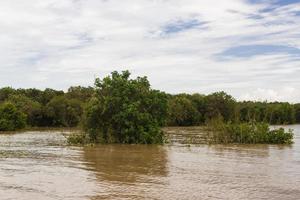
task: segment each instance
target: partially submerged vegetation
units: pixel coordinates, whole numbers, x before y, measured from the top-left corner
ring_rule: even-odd
[[[107,76],[103,80],[97,79],[95,83],[95,94],[88,104],[87,104],[83,120],[83,126],[85,134],[84,139],[76,139],[71,136],[69,140],[77,143],[86,141],[94,143],[137,143],[144,144],[163,143],[163,134],[160,127],[164,125],[167,113],[167,97],[165,93],[156,90],[152,90],[146,77],[138,77],[135,79],[130,79],[130,74],[127,70],[122,73],[113,72],[111,76]]]
[[[286,131],[282,128],[275,129],[271,130],[269,124],[261,122],[254,122],[232,123],[233,122],[225,123],[221,118],[217,118],[212,120],[208,123],[206,132],[207,134],[207,141],[210,143],[224,144],[229,143],[252,144],[291,144],[293,141],[293,131],[291,130]]]
[[[287,135],[281,129],[276,132],[267,129],[268,124],[287,124],[300,123],[300,104],[295,104],[276,102],[271,103],[265,102],[239,102],[224,92],[218,92],[207,95],[197,94],[183,94],[173,95],[152,89],[146,77],[139,77],[131,80],[128,70],[121,73],[115,72],[101,80],[96,78],[95,87],[70,87],[67,92],[50,89],[41,90],[35,89],[13,89],[9,87],[0,89],[0,131],[7,130],[17,130],[26,127],[82,127],[82,134],[70,136],[69,143],[76,143],[161,143],[165,140],[160,128],[167,126],[196,126],[203,125],[220,115],[224,121],[222,130],[218,125],[214,128],[219,135],[214,135],[211,139],[212,141],[246,143],[290,143],[283,139],[277,139]],[[259,138],[261,133],[268,133],[268,137]],[[249,132],[249,138],[244,132]],[[228,135],[222,138],[221,134]],[[274,141],[269,138],[275,138]]]

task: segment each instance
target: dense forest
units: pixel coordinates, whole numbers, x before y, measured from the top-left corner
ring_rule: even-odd
[[[127,117],[135,117],[139,119],[142,117],[147,117],[153,119],[155,115],[160,115],[155,118],[155,122],[150,120],[146,122],[157,123],[161,126],[190,126],[201,125],[214,117],[221,116],[225,122],[231,121],[240,122],[247,122],[251,121],[264,122],[271,124],[289,124],[300,123],[300,104],[293,104],[285,102],[254,102],[248,101],[240,102],[224,92],[213,93],[208,95],[198,94],[178,94],[174,95],[154,90],[150,90],[150,85],[146,77],[139,78],[129,84],[121,83],[117,82],[116,84],[123,84],[119,90],[113,90],[112,83],[113,79],[119,80],[123,79],[128,81],[129,71],[122,74],[113,71],[111,79],[107,78],[102,81],[97,79],[94,87],[73,86],[66,91],[49,89],[41,90],[32,88],[28,89],[14,89],[10,87],[5,87],[0,89],[0,130],[3,131],[21,129],[27,127],[74,127],[82,125],[82,118],[87,117],[84,113],[89,113],[87,108],[91,108],[95,101],[99,101],[98,104],[106,104],[110,101],[116,101],[121,105],[125,102],[139,104],[144,104],[147,108],[151,109],[151,116],[124,116]],[[119,99],[107,98],[109,99],[95,98],[102,92],[107,93],[105,94],[123,91]],[[143,99],[142,102],[133,96],[138,94]],[[109,115],[101,117],[121,117],[108,114]]]
[[[15,89],[8,87],[0,89],[0,130],[4,131],[7,130],[15,130],[26,126],[33,127],[73,127],[78,126],[83,112],[83,108],[86,102],[90,99],[93,94],[94,90],[92,87],[82,87],[70,87],[67,92],[50,89],[41,90],[37,89]]]

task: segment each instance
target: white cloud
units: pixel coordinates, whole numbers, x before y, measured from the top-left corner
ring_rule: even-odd
[[[130,69],[134,75],[147,75],[154,87],[173,93],[182,92],[199,92],[208,93],[219,90],[224,90],[235,96],[245,98],[260,88],[270,88],[277,96],[270,92],[265,92],[269,97],[262,96],[257,93],[257,99],[261,98],[291,101],[300,101],[299,96],[294,95],[280,97],[280,92],[286,92],[281,87],[294,88],[295,93],[299,92],[300,60],[287,54],[259,55],[248,58],[234,58],[227,60],[220,60],[216,55],[234,46],[255,44],[292,46],[300,49],[300,16],[294,13],[300,11],[300,4],[289,5],[277,8],[269,12],[259,12],[265,8],[269,8],[271,4],[251,4],[244,0],[141,0],[63,0],[25,0],[1,0],[0,5],[0,64],[0,86],[10,85],[16,87],[52,87],[65,89],[70,85],[91,85],[93,80],[94,76],[103,76],[113,70]],[[173,21],[195,19],[206,23],[204,28],[193,28],[173,34],[161,36],[162,28]]]
[[[254,91],[247,93],[243,95],[238,99],[243,100],[255,100],[272,102],[277,101],[287,101],[295,103],[299,103],[299,101],[295,101],[295,100],[300,99],[300,91],[294,88],[290,87],[285,87],[283,88],[279,88],[278,90],[268,89],[259,88]]]

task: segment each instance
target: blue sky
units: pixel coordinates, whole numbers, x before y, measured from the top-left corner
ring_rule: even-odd
[[[190,19],[183,19],[177,20],[173,22],[166,23],[162,28],[162,30],[163,34],[167,35],[174,34],[181,32],[186,31],[193,29],[195,29],[203,27],[205,24],[205,22],[202,22],[197,19],[193,19],[194,18]]]
[[[299,3],[299,0],[249,0],[250,3],[263,3],[268,2],[270,4],[274,6],[274,5],[277,6],[282,6],[286,5]]]
[[[71,85],[92,85],[95,77],[102,77],[114,70],[130,70],[134,76],[145,75],[149,77],[153,87],[172,93],[186,92],[191,93],[197,92],[206,94],[222,90],[231,94],[239,100],[258,100],[300,102],[300,0],[228,0],[224,1],[216,0],[121,0],[108,0],[104,1],[94,0],[25,0],[1,0],[0,5],[0,63],[0,87],[8,86],[17,87],[37,87],[42,89],[48,87],[65,90]]]
[[[269,44],[271,45],[255,45],[235,46],[233,47],[225,50],[225,51],[218,55],[218,57],[230,58],[233,57],[249,58],[254,56],[265,55],[280,55],[284,54],[293,57],[300,59],[300,49],[296,47],[292,47],[287,45],[273,45]]]

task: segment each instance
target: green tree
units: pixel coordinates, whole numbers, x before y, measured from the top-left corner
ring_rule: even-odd
[[[196,125],[199,123],[200,115],[193,102],[184,95],[177,95],[179,96],[175,96],[170,99],[168,105],[169,109],[168,124],[174,126],[187,126]]]
[[[146,144],[163,142],[163,134],[160,128],[165,122],[167,111],[167,98],[165,94],[159,91],[151,89],[150,85],[146,77],[138,77],[135,79],[130,79],[130,74],[127,70],[121,73],[115,72],[101,80],[96,78],[95,85],[95,93],[88,105],[85,112],[84,125],[85,130],[91,142],[116,143],[142,143]]]
[[[50,124],[51,126],[55,126],[72,127],[77,126],[81,118],[82,112],[82,106],[80,101],[75,99],[68,99],[64,96],[56,96],[47,104],[45,110],[45,114],[48,119],[51,123]]]
[[[268,109],[272,107],[268,106],[266,102],[252,102],[246,101],[248,102],[244,102],[238,103],[240,119],[240,121],[245,122],[257,121],[258,122],[267,122],[269,121],[272,114],[272,110]]]
[[[67,97],[73,99],[77,99],[83,102],[87,102],[93,96],[94,92],[94,88],[92,87],[73,86],[69,88],[67,94],[66,92]]]
[[[31,126],[38,126],[40,125],[40,121],[43,116],[41,104],[35,101],[34,101],[27,97],[22,95],[11,95],[8,99],[8,101],[14,104],[17,108],[17,109],[26,114],[27,118],[27,124]]]
[[[46,88],[43,92],[41,102],[44,106],[45,105],[50,102],[53,98],[60,96],[63,96],[64,95],[64,91],[59,91],[48,88]]]
[[[300,123],[300,104],[295,104],[295,117],[296,123]]]
[[[43,91],[42,91],[38,89],[32,88],[28,88],[30,89],[17,89],[16,92],[17,95],[25,96],[30,99],[36,102],[40,102],[38,103],[42,104],[43,98]]]
[[[229,121],[234,119],[234,117],[236,102],[233,97],[229,95],[224,92],[217,92],[209,95],[205,98],[206,104],[206,110],[205,115],[207,120],[214,118],[220,115],[222,116],[225,121]]]
[[[193,102],[194,105],[198,112],[198,116],[199,118],[197,123],[199,123],[204,124],[205,122],[205,118],[206,104],[205,95],[200,94],[196,93],[192,95],[191,95],[189,99]]]
[[[272,103],[271,106],[273,107],[272,111],[272,116],[270,120],[270,123],[273,124],[291,124],[295,122],[295,111],[294,106],[288,103],[281,103],[275,102],[277,103]]]
[[[17,109],[12,103],[7,102],[0,105],[0,131],[13,131],[15,130],[24,128],[26,125],[26,115],[18,110]]]
[[[16,92],[13,88],[9,87],[3,87],[5,88],[1,88],[0,91],[0,102],[3,102],[7,100],[9,96],[15,94]]]

